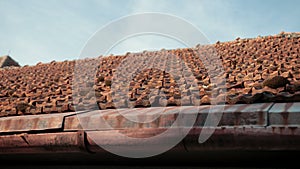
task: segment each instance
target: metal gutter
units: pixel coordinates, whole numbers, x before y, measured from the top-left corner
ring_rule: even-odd
[[[34,134],[19,134],[0,136],[0,148],[1,146],[0,154],[17,154],[22,153],[20,154],[29,153],[61,153],[66,152],[71,153],[78,152],[82,152],[86,151],[84,136],[85,132],[79,131],[77,132],[65,132]]]
[[[170,152],[193,152],[222,151],[283,151],[300,151],[300,128],[278,127],[256,128],[237,128],[233,127],[231,128],[220,128],[216,129],[214,134],[204,143],[200,144],[198,141],[199,133],[204,129],[200,128],[193,128],[185,138],[176,146]],[[103,144],[113,146],[123,147],[138,146],[146,146],[145,143],[135,142],[128,143],[121,140],[115,140],[115,133],[123,133],[127,135],[133,135],[152,136],[161,133],[165,129],[143,129],[141,130],[129,130],[101,131],[88,131],[86,136],[100,136],[97,138],[101,138]],[[100,153],[105,151],[97,145],[93,140],[88,137],[88,148],[90,151]],[[158,148],[160,145],[159,139],[157,142],[152,142],[153,144],[157,143],[157,145],[150,145],[153,147],[157,146]]]
[[[178,108],[174,107],[168,107],[165,114],[161,115],[158,119],[153,121],[148,124],[134,124],[119,114],[120,112],[112,110],[84,112],[79,114],[74,113],[20,116],[0,118],[0,155],[11,154],[65,153],[104,154],[108,154],[108,152],[97,145],[93,140],[91,136],[99,136],[100,140],[104,144],[127,146],[134,146],[140,143],[129,143],[116,138],[116,133],[120,133],[135,137],[150,137],[169,129],[170,125],[178,116]],[[223,116],[215,132],[205,143],[201,144],[197,141],[210,106],[200,106],[199,112],[191,111],[185,115],[196,115],[197,119],[195,124],[186,137],[176,146],[170,150],[171,153],[217,151],[243,151],[247,150],[256,151],[300,151],[300,131],[299,127],[300,121],[300,103],[262,103],[260,104],[236,105],[226,105]],[[142,112],[141,117],[145,118],[153,116],[153,111],[144,111],[144,109],[126,110],[124,108],[125,113],[134,114],[136,110]],[[102,117],[111,124],[112,128],[108,128],[99,121]],[[177,126],[185,127],[184,121]],[[159,140],[153,144],[159,145]],[[84,125],[85,130],[82,129]],[[193,108],[188,109],[193,110]]]

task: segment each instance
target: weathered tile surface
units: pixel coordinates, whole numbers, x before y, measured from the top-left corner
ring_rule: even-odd
[[[238,39],[228,42],[221,42],[211,45],[198,45],[192,48],[154,51],[146,51],[139,53],[127,53],[127,55],[59,62],[54,61],[45,64],[39,63],[34,66],[25,66],[17,68],[0,69],[0,117],[9,116],[68,112],[78,110],[85,110],[158,106],[157,107],[185,105],[183,106],[209,105],[213,100],[217,103],[236,104],[246,104],[272,102],[295,102],[300,101],[300,75],[299,71],[300,65],[299,57],[300,53],[299,47],[300,41],[299,33],[285,33],[277,35],[247,39]],[[213,82],[212,78],[219,72],[224,72],[221,79]],[[88,74],[96,75],[88,79]],[[114,86],[116,90],[112,92]],[[220,65],[216,65],[219,61]]]

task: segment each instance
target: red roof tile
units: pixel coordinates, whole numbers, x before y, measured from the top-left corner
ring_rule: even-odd
[[[204,104],[210,104],[214,95],[221,97],[226,97],[226,104],[266,102],[293,102],[300,101],[300,82],[299,61],[300,51],[299,47],[300,41],[300,37],[298,33],[290,33],[273,36],[261,37],[251,39],[238,39],[234,41],[218,43],[212,45],[198,46],[194,48],[167,50],[130,54],[130,56],[148,58],[163,69],[169,66],[179,68],[183,68],[177,60],[183,60],[192,73],[190,75],[186,69],[181,70],[187,72],[188,76],[194,75],[198,87],[187,85],[179,86],[177,82],[181,82],[185,83],[185,79],[179,76],[172,76],[167,70],[163,71],[151,68],[139,72],[130,83],[129,91],[127,93],[129,97],[129,101],[125,101],[124,96],[119,95],[117,100],[113,100],[111,91],[112,79],[118,66],[129,55],[105,57],[99,60],[95,59],[58,62],[53,62],[45,64],[40,63],[34,66],[27,66],[19,68],[0,70],[0,116],[7,116],[27,114],[56,113],[75,111],[74,104],[79,106],[94,102],[101,109],[115,108],[116,104],[122,107],[147,107],[154,103],[159,106],[193,105],[197,103]],[[74,98],[72,88],[75,63],[83,64],[87,65],[96,63],[100,65],[98,68],[95,79],[95,84],[85,84],[90,86],[77,92],[81,98]],[[226,93],[216,89],[210,78],[205,62],[199,59],[199,55],[208,55],[213,53],[218,55],[221,60],[225,72],[226,82]],[[92,96],[88,89],[92,86],[95,90],[96,98],[92,99]],[[157,56],[169,58],[171,62],[161,62]],[[130,67],[143,66],[139,63],[128,63]],[[155,95],[149,95],[151,89],[158,89]],[[86,83],[84,75],[79,79],[79,83]],[[216,67],[215,69],[216,73],[222,69]],[[191,90],[197,91],[197,94],[191,94]],[[164,93],[165,98],[161,97]]]

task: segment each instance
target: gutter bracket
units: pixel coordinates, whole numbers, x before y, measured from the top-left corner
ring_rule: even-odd
[[[91,153],[95,153],[91,151],[87,148],[88,141],[87,140],[87,135],[85,131],[83,130],[79,130],[78,132],[77,130],[78,145],[79,149],[83,152]]]

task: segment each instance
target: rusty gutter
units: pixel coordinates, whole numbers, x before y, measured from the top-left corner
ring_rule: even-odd
[[[278,127],[267,127],[265,128],[217,128],[212,136],[207,141],[203,143],[199,143],[198,140],[199,134],[203,128],[195,128],[191,129],[187,136],[173,148],[169,151],[174,152],[194,152],[223,151],[300,151],[300,128]],[[159,134],[166,129],[143,129],[141,130],[126,130],[104,131],[91,131],[87,132],[87,136],[92,135],[92,136],[99,135],[103,140],[103,144],[112,146],[125,147],[132,146],[131,150],[135,151],[135,147],[141,146],[148,146],[143,144],[138,142],[132,143],[125,142],[122,140],[116,140],[114,133],[120,133],[128,135],[136,135],[145,137],[146,136],[152,136],[156,134]],[[97,145],[92,138],[88,137],[87,140],[88,141],[87,145],[88,149],[92,152],[101,153],[107,151],[100,147],[99,140],[97,140]],[[153,147],[160,147],[159,142],[148,143]],[[166,142],[166,139],[161,140]]]
[[[17,124],[11,123],[14,117],[6,118],[1,118],[0,129],[0,155],[11,154],[38,154],[69,153],[92,154],[108,155],[108,152],[95,143],[91,136],[98,136],[103,139],[105,144],[128,146],[130,143],[116,139],[114,133],[121,133],[129,136],[142,137],[149,137],[160,133],[169,128],[170,121],[173,121],[176,117],[176,108],[168,108],[169,113],[161,117],[158,124],[157,120],[150,125],[134,125],[127,122],[118,116],[116,110],[107,110],[105,113],[97,111],[81,113],[79,117],[77,113],[39,115],[35,116],[23,116],[15,117],[24,127],[23,131]],[[269,103],[267,104],[239,105],[227,106],[224,111],[224,118],[221,119],[220,124],[216,129],[214,134],[204,144],[199,144],[197,140],[202,129],[203,119],[207,113],[208,106],[201,108],[199,112],[193,112],[197,114],[197,119],[195,125],[190,131],[186,137],[168,152],[172,154],[182,153],[224,151],[300,151],[300,131],[299,127],[300,121],[300,103]],[[113,129],[107,129],[100,125],[95,129],[87,124],[96,124],[96,123],[102,115],[106,116],[106,120],[112,121]],[[54,123],[44,123],[50,119],[55,119]],[[82,125],[87,125],[88,130],[82,130]],[[150,112],[144,114],[145,116],[154,115]],[[236,111],[240,112],[237,118]],[[80,124],[78,119],[82,117]],[[284,107],[287,109],[278,109]]]
[[[16,154],[49,153],[62,153],[66,152],[70,153],[87,152],[86,147],[85,134],[82,130],[77,132],[70,132],[48,133],[30,134],[24,133],[4,136],[0,136],[0,148],[1,146],[0,154]]]
[[[200,144],[198,141],[199,134],[203,128],[193,128],[186,137],[173,148],[169,151],[174,152],[192,152],[221,151],[233,151],[231,150],[240,151],[250,150],[269,151],[300,151],[300,128],[278,127],[268,127],[266,128],[218,128],[212,136],[207,142]],[[107,151],[94,142],[88,135],[98,135],[105,140],[105,144],[121,146],[139,146],[138,142],[134,144],[115,139],[114,133],[122,133],[127,135],[148,136],[152,136],[155,134],[160,134],[164,129],[146,129],[138,130],[126,129],[124,130],[100,131],[91,131],[85,132],[81,131],[73,132],[46,133],[38,134],[19,134],[3,136],[0,136],[0,154],[48,153],[103,153],[107,153]],[[152,143],[157,145],[158,142]]]

